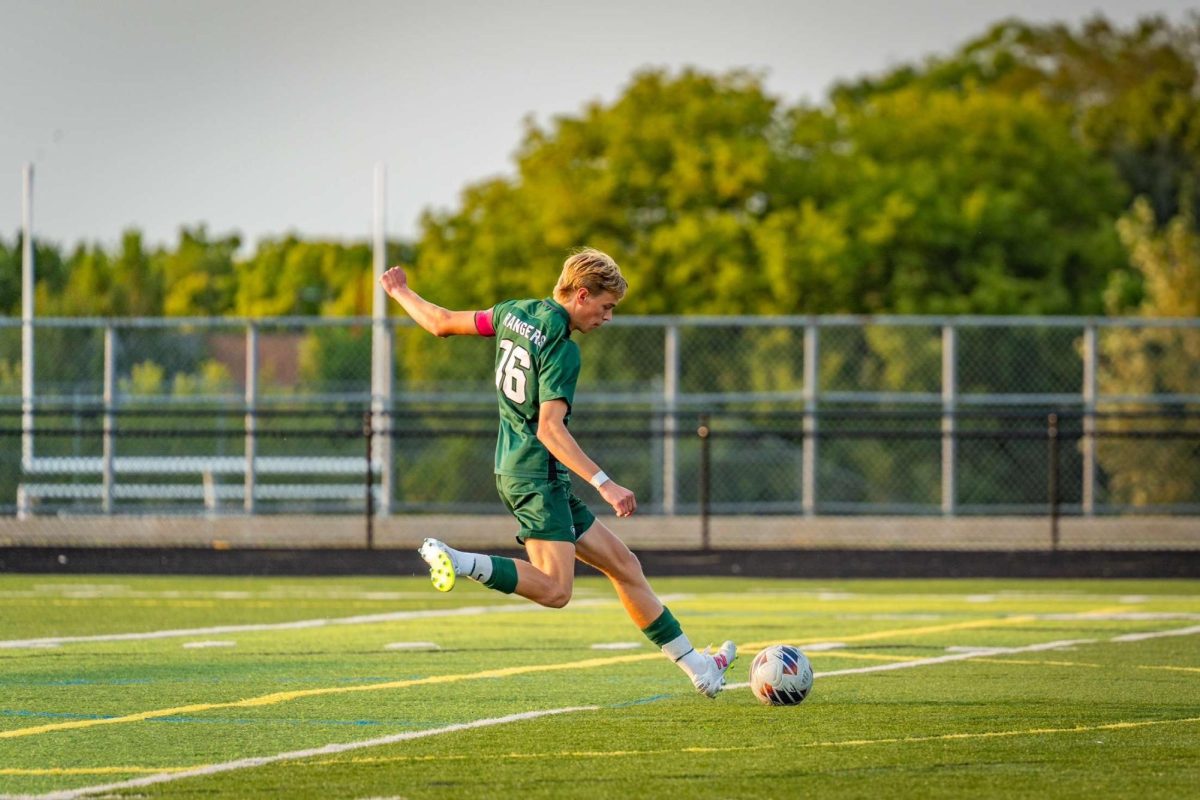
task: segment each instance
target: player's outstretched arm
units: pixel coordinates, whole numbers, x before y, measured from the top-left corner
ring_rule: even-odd
[[[591,458],[584,452],[568,429],[564,422],[568,407],[564,400],[554,399],[540,404],[537,438],[558,461],[585,480],[590,482],[601,470]],[[611,479],[606,479],[597,488],[602,498],[611,505],[619,518],[629,516],[636,511],[637,505],[634,493]]]
[[[409,287],[405,270],[399,266],[394,266],[381,276],[380,283],[388,295],[399,303],[416,323],[429,332],[440,337],[455,335],[479,335],[475,320],[476,311],[452,311],[439,306],[424,299]]]

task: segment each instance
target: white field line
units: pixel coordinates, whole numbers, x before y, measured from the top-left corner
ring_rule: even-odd
[[[814,679],[845,675],[870,673],[919,667],[991,656],[999,654],[1014,654],[1066,648],[1079,645],[1096,643],[1094,639],[1062,640],[1042,643],[1020,647],[1000,648],[995,647],[983,648],[941,656],[855,668],[814,673]],[[749,682],[726,684],[726,690],[748,688]]]
[[[340,753],[466,730],[505,724],[554,715],[600,710],[601,706],[579,706],[531,711],[429,729],[407,732],[361,741],[331,744],[314,748],[287,752],[266,756],[246,758],[217,764],[204,765],[184,771],[158,773],[125,781],[35,795],[1,796],[9,800],[72,800],[90,795],[143,787],[185,778],[211,775],[246,768],[256,767],[278,762]]]
[[[1132,633],[1114,637],[1111,641],[1120,642],[1133,642],[1156,638],[1189,635],[1200,633],[1200,626],[1193,626],[1193,627],[1153,632]]]
[[[31,796],[0,795],[0,800],[71,800],[89,795],[168,782],[184,778],[208,775],[283,761],[337,753],[470,729],[484,727],[552,715],[600,710],[601,706],[582,706],[534,711],[446,726],[439,728],[408,732],[369,740],[328,745],[320,747],[197,767],[189,770],[160,773],[120,782]],[[1062,640],[1009,648],[981,648],[977,650],[924,659],[817,673],[814,677],[826,678],[837,676],[913,668],[1002,654],[1014,654],[1059,649],[1098,642],[1093,639],[1079,640]],[[1173,636],[1200,632],[1199,626],[1140,635],[1144,637],[1151,635]],[[749,684],[744,682],[725,686],[727,690],[748,688]],[[1122,637],[1115,637],[1111,641],[1129,641]]]
[[[547,610],[531,602],[511,605],[461,607],[457,608],[391,612],[338,618],[321,618],[278,623],[261,623],[166,630],[81,636],[52,637],[18,640],[0,640],[0,649],[57,647],[66,644],[149,640],[183,637],[219,635],[251,632],[310,629],[330,626],[371,624],[423,619],[470,616],[495,613],[518,613]],[[576,606],[606,605],[616,603],[611,600],[580,601]]]
[[[267,631],[293,631],[333,625],[372,625],[377,623],[419,619],[435,619],[447,616],[471,616],[477,614],[498,614],[547,610],[535,604],[515,603],[510,606],[468,606],[460,608],[428,609],[409,612],[391,612],[324,619],[309,619],[286,622],[258,622],[248,625],[219,625],[208,627],[179,628],[163,631],[142,631],[134,633],[103,633],[92,636],[56,636],[31,639],[0,639],[0,650],[11,649],[51,648],[67,644],[77,644],[101,642],[137,642],[141,640]],[[1200,614],[1168,613],[1092,614],[1083,612],[1074,614],[1036,614],[1036,619],[1061,621],[1076,620],[1134,621],[1139,620],[1200,619]],[[614,602],[609,600],[582,600],[571,603],[571,607],[602,606]],[[661,595],[661,600],[665,602],[694,599],[695,594]],[[745,597],[745,595],[715,593],[707,596]],[[869,595],[847,595],[845,597],[864,597]],[[813,645],[811,649],[824,649]]]
[[[1067,648],[1080,645],[1094,644],[1101,640],[1091,639],[1057,641],[1018,647],[980,647],[936,657],[857,668],[852,668],[813,674],[815,678],[819,678],[902,669],[978,658]],[[1107,640],[1114,642],[1130,642],[1156,638],[1200,634],[1200,625],[1186,628],[1120,635]],[[727,684],[726,689],[749,688],[749,682]]]

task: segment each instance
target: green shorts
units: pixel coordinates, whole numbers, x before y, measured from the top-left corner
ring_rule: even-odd
[[[528,538],[553,541],[576,542],[593,524],[595,517],[585,504],[574,495],[568,480],[540,480],[497,475],[496,482],[498,493],[508,509],[516,518],[520,525],[517,541],[523,545]]]

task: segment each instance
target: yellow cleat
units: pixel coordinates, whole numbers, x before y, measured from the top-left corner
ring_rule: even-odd
[[[445,550],[441,542],[435,539],[427,538],[417,552],[429,566],[431,583],[435,589],[441,592],[449,592],[455,587],[456,575],[451,557]]]

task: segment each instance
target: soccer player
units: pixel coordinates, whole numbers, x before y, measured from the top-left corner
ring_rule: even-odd
[[[698,692],[714,698],[725,684],[725,673],[736,655],[735,643],[726,640],[715,654],[695,650],[676,619],[652,590],[635,555],[572,491],[569,471],[590,482],[620,518],[632,515],[638,507],[634,493],[611,478],[583,451],[567,427],[580,368],[580,352],[570,334],[592,332],[609,321],[628,286],[613,258],[597,250],[582,249],[567,258],[551,298],[501,301],[486,311],[450,311],[422,298],[409,286],[404,268],[394,266],[381,277],[382,286],[422,328],[438,336],[477,335],[496,338],[495,374],[500,420],[495,459],[496,485],[501,498],[521,526],[516,540],[524,545],[529,561],[455,550],[437,539],[426,539],[418,552],[429,565],[434,588],[451,591],[458,576],[467,576],[494,590],[519,595],[547,607],[565,607],[572,595],[575,558],[595,567],[608,577],[628,614],[641,631],[690,677]]]

